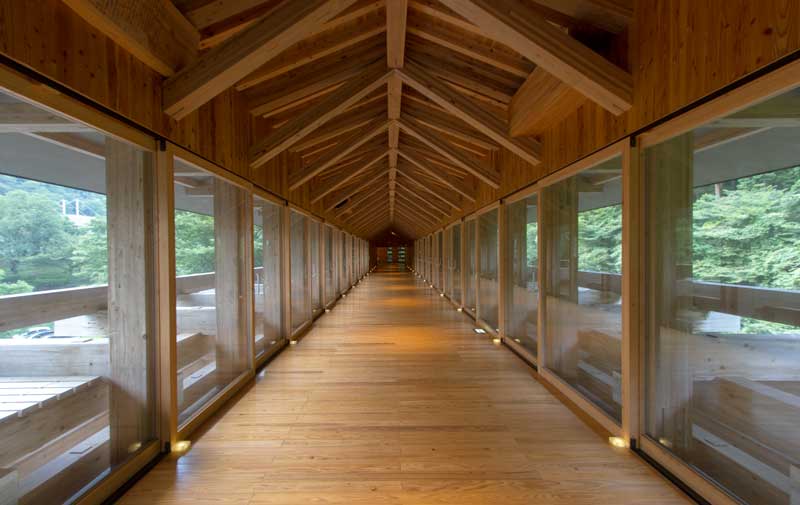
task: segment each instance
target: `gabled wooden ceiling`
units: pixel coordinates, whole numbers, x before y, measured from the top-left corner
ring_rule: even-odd
[[[537,137],[548,127],[589,99],[614,114],[621,114],[631,106],[632,82],[630,74],[601,55],[624,44],[633,13],[630,0],[172,0],[156,27],[137,25],[147,40],[130,50],[164,75],[164,110],[179,120],[231,86],[244,93],[256,131],[263,132],[250,148],[252,169],[265,169],[268,161],[289,150],[302,159],[302,165],[288,177],[291,191],[308,189],[312,203],[321,202],[325,212],[340,219],[363,236],[374,236],[392,228],[413,239],[431,230],[447,216],[474,201],[482,184],[498,189],[501,177],[495,168],[496,150],[504,148],[532,165],[540,161],[541,146]],[[94,24],[120,17],[99,0],[63,0]],[[150,13],[161,0],[141,0],[135,9]]]

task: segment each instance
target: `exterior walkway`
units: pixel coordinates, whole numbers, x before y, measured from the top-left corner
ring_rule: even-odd
[[[167,457],[128,492],[120,503],[131,505],[176,504],[458,504],[570,504],[683,504],[691,501],[632,453],[611,447],[603,434],[587,425],[537,381],[532,370],[506,348],[493,345],[486,336],[474,333],[470,319],[407,272],[374,273],[319,321],[301,342],[283,352],[261,372],[258,381],[208,424],[183,457]]]

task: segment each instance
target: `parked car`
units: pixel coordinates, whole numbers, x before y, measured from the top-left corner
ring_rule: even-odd
[[[35,328],[31,328],[24,332],[20,334],[14,335],[14,339],[37,339],[53,337],[54,333],[52,329],[47,327],[37,327]]]

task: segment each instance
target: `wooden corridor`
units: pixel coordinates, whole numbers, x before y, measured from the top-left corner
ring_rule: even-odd
[[[256,381],[199,431],[185,455],[166,457],[126,493],[120,503],[131,505],[176,504],[503,504],[677,504],[691,501],[630,451],[611,447],[603,433],[585,423],[535,379],[533,371],[507,349],[474,332],[470,319],[407,272],[373,273],[318,322],[298,344],[286,350],[262,370]]]

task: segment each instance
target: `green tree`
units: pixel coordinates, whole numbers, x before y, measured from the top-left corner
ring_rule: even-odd
[[[0,268],[0,296],[29,293],[33,291],[33,286],[23,281],[19,281],[12,283],[4,282],[5,278],[5,272]]]
[[[34,286],[35,290],[60,288],[70,286],[71,268],[69,259],[72,253],[72,246],[76,228],[61,214],[57,203],[43,193],[31,193],[20,190],[13,190],[0,196],[0,264],[5,270],[10,282],[23,281]]]
[[[621,273],[622,211],[620,204],[581,212],[578,216],[578,269],[583,270],[616,273]]]
[[[71,259],[74,264],[74,278],[80,282],[92,284],[108,284],[108,257],[107,224],[105,217],[97,217],[86,227],[81,229],[81,233],[77,240],[76,245]]]
[[[177,275],[184,275],[200,273],[213,272],[215,268],[214,221],[211,216],[180,210],[175,210],[175,251],[176,271]]]

